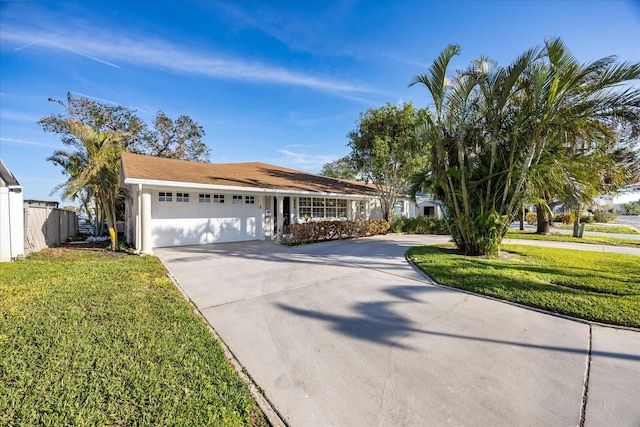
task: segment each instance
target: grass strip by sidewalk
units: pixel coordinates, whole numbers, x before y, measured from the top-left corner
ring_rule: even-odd
[[[639,232],[630,227],[622,225],[611,225],[589,224],[585,224],[585,231],[606,233],[623,234],[640,234]],[[565,224],[555,223],[551,226],[554,228],[557,228],[569,230],[573,230],[573,224]]]
[[[193,314],[189,304],[166,276],[162,264],[154,257],[143,257],[102,251],[57,248],[45,250],[22,261],[0,264],[0,425],[170,425],[181,426],[204,425],[269,425],[244,384],[227,361],[220,345],[210,333],[202,319]]]
[[[631,247],[640,247],[640,240],[636,239],[626,239],[603,236],[583,236],[583,238],[576,238],[571,236],[571,235],[559,233],[553,233],[550,235],[543,235],[530,231],[514,230],[512,229],[507,231],[505,238],[516,239],[537,240],[548,241],[569,242],[589,244]]]
[[[449,286],[522,304],[593,321],[640,328],[640,257],[632,255],[513,245],[502,245],[502,258],[475,257],[462,255],[450,246],[426,246],[409,249],[408,256],[415,264],[438,283]]]

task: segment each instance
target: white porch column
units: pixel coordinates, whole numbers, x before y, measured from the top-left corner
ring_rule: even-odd
[[[283,231],[284,213],[284,197],[282,196],[276,196],[278,213],[277,211],[277,239],[279,242],[282,238]]]
[[[141,211],[140,222],[138,225],[141,229],[141,242],[136,245],[142,254],[152,254],[151,240],[152,236],[151,227],[151,199],[152,197],[151,190],[147,189],[143,189],[140,195],[141,203]]]

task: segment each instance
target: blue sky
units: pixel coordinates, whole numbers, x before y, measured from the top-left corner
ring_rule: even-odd
[[[346,134],[353,129],[361,112],[386,104],[411,101],[417,106],[427,106],[426,89],[407,86],[413,76],[422,72],[448,43],[461,44],[462,53],[453,65],[460,69],[482,54],[507,64],[519,54],[551,37],[561,37],[582,62],[614,54],[624,61],[640,62],[640,1],[449,1],[291,1],[277,2],[157,1],[18,2],[1,0],[0,7],[0,155],[24,188],[25,199],[60,200],[48,193],[65,178],[59,169],[45,159],[56,149],[63,148],[57,135],[44,133],[36,120],[63,110],[47,98],[65,99],[66,92],[132,108],[148,123],[159,109],[174,118],[185,113],[203,126],[213,162],[260,161],[317,173],[323,164],[348,154]]]

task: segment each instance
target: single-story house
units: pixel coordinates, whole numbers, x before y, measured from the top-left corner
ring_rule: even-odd
[[[24,222],[23,199],[23,188],[1,159],[0,160],[0,262],[12,261],[20,257],[24,256]]]
[[[240,241],[279,239],[287,224],[324,219],[372,219],[383,217],[374,184],[336,179],[258,162],[217,164],[162,158],[123,152],[121,166],[121,186],[127,189],[129,195],[125,210],[125,237],[140,253],[151,253],[154,247],[175,246]]]
[[[442,206],[441,202],[427,197],[419,197],[416,199],[415,216],[434,217],[438,219],[443,218],[443,213]]]

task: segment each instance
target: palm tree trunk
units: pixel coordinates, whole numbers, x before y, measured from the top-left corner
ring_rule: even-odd
[[[536,233],[539,234],[543,234],[547,235],[550,234],[550,223],[549,219],[546,214],[545,206],[541,204],[537,204],[536,207],[537,224],[537,228]]]

